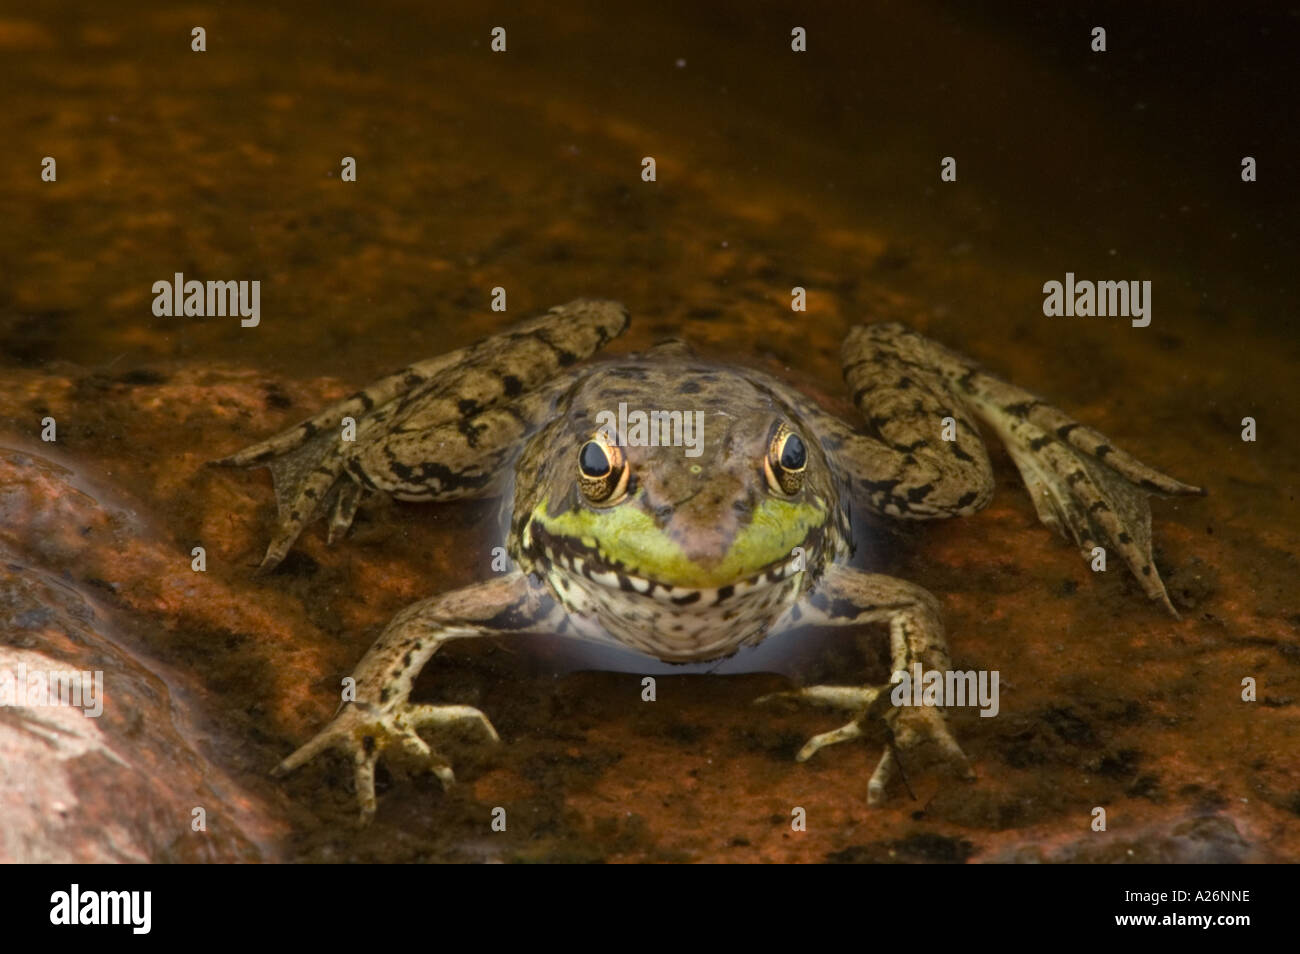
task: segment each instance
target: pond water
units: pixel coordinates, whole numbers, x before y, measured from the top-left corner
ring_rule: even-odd
[[[55,831],[48,812],[7,822],[62,857],[96,857],[92,819],[143,796],[138,777],[162,750],[191,752],[188,773],[154,787],[162,806],[207,799],[229,840],[189,844],[189,816],[128,822],[135,857],[163,860],[1296,860],[1300,786],[1300,605],[1296,597],[1296,264],[1299,254],[1294,14],[1253,3],[1207,20],[1162,2],[1137,15],[1116,3],[1085,13],[974,12],[938,2],[884,4],[857,11],[799,4],[667,2],[612,15],[604,3],[410,5],[356,4],[46,4],[0,14],[5,162],[0,177],[0,553],[8,561],[4,645],[107,666],[133,681],[122,705],[146,707],[163,685],[189,714],[117,770],[84,761],[123,747],[109,729],[76,771],[99,791],[50,784],[85,824]],[[266,773],[333,710],[338,685],[391,614],[414,600],[480,580],[496,530],[490,505],[368,504],[350,538],[331,549],[314,527],[278,573],[253,577],[275,513],[267,475],[204,468],[398,367],[460,346],[581,295],[621,300],[633,317],[615,352],[683,336],[706,355],[772,370],[853,420],[840,375],[839,342],[855,323],[901,320],[1059,406],[1160,470],[1208,489],[1208,497],[1153,502],[1156,559],[1183,620],[1170,620],[1121,572],[1092,573],[1071,546],[1040,526],[1009,457],[993,449],[999,487],[991,508],[965,521],[876,527],[863,559],[940,597],[958,666],[1002,672],[1002,717],[952,720],[981,777],[973,786],[920,773],[882,809],[864,804],[879,739],[792,761],[804,737],[837,725],[833,713],[756,711],[751,698],[787,685],[780,675],[663,675],[656,704],[641,704],[639,681],[547,641],[458,647],[427,670],[416,694],[481,706],[506,744],[455,749],[462,784],[445,796],[434,778],[381,772],[380,817],[354,831],[350,772],[325,759],[282,781]],[[1044,283],[1076,280],[1149,282],[1150,321],[1044,315]],[[260,282],[259,319],[156,315],[155,283],[188,280]],[[796,675],[853,683],[855,667],[883,665],[883,630],[798,645]],[[504,803],[518,823],[498,837],[487,828],[488,811]],[[807,806],[816,824],[792,838],[789,806]],[[1089,838],[1091,808],[1110,811],[1108,838]],[[1091,50],[1093,20],[1108,25],[1106,52]],[[61,613],[86,625],[75,653]],[[208,554],[202,578],[190,568],[195,545]],[[791,51],[792,28],[806,29],[807,52]],[[806,289],[807,311],[791,311],[794,287]],[[1257,181],[1242,181],[1243,157],[1256,159]]]

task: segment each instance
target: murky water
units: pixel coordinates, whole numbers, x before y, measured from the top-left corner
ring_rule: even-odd
[[[2,543],[11,562],[62,576],[96,598],[106,627],[193,706],[252,851],[264,858],[505,859],[946,860],[1040,857],[1180,856],[1174,827],[1219,815],[1246,847],[1219,833],[1201,838],[1211,856],[1295,859],[1300,790],[1296,568],[1296,270],[1294,15],[1261,7],[1198,23],[1160,3],[1137,19],[1109,7],[1109,52],[1091,53],[1085,15],[966,12],[938,3],[897,3],[854,14],[790,4],[662,4],[613,19],[603,4],[467,5],[460,11],[385,2],[368,4],[46,5],[0,10],[3,87],[0,255],[0,445],[55,461],[97,489],[107,536],[75,534],[55,480],[10,498]],[[483,507],[374,505],[340,548],[312,529],[280,574],[251,579],[273,512],[268,479],[201,467],[400,365],[462,345],[534,312],[579,296],[618,298],[634,316],[623,350],[682,335],[704,352],[777,370],[845,413],[837,348],[855,322],[903,320],[1054,402],[1158,468],[1209,489],[1210,497],[1153,504],[1157,557],[1184,621],[1165,619],[1121,573],[1092,574],[1069,546],[1040,528],[1008,457],[995,452],[1000,487],[992,508],[969,521],[877,530],[883,567],[941,596],[958,665],[1001,670],[1008,687],[1002,718],[953,720],[982,777],[975,786],[914,778],[918,798],[868,811],[862,795],[878,746],[844,746],[800,767],[790,759],[804,736],[833,727],[824,713],[758,714],[749,699],[783,684],[776,676],[667,676],[656,708],[641,707],[632,675],[568,674],[557,650],[506,645],[458,648],[425,673],[424,694],[483,706],[508,744],[456,756],[464,785],[446,797],[428,777],[387,784],[375,827],[352,833],[347,773],[326,762],[281,783],[265,772],[330,711],[334,688],[391,613],[415,598],[475,581],[491,513]],[[1152,322],[1043,316],[1043,282],[1149,279]],[[261,281],[260,321],[154,315],[154,282],[185,279]],[[878,651],[866,636],[811,664],[820,678],[847,683]],[[1081,834],[1092,805],[1110,805],[1115,839],[1101,846]],[[503,802],[524,822],[497,841],[484,830],[485,809]],[[822,812],[812,832],[789,838],[789,804]],[[188,563],[193,545],[209,549],[208,575],[196,585]],[[790,312],[791,287],[807,288],[808,312]],[[1241,182],[1241,157],[1258,159],[1259,181]],[[790,52],[794,25],[807,28],[808,52]],[[508,312],[489,309],[492,287],[507,289]],[[495,25],[507,28],[507,53],[489,50]],[[1240,701],[1245,677],[1258,681],[1260,702]],[[956,159],[957,182],[939,180],[944,156]],[[39,439],[46,416],[58,420],[57,442]],[[190,50],[193,27],[206,28],[206,53]],[[340,181],[343,156],[356,159],[356,182]],[[657,182],[641,180],[644,156],[656,158]],[[1242,441],[1242,418],[1257,420],[1258,440]],[[41,181],[45,156],[57,160],[57,181]]]

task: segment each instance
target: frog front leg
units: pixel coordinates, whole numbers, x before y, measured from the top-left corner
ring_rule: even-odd
[[[923,589],[905,581],[883,575],[866,573],[844,566],[832,566],[799,605],[801,624],[835,626],[883,622],[889,625],[892,672],[912,672],[913,664],[919,663],[924,671],[946,672],[952,667],[936,599]],[[934,706],[894,706],[891,701],[892,683],[863,686],[816,686],[763,696],[758,703],[787,700],[854,712],[854,717],[841,727],[812,737],[795,756],[802,763],[822,748],[862,736],[868,723],[879,720],[887,724],[898,750],[904,753],[929,741],[937,747],[939,757],[963,778],[974,778],[968,760],[948,730],[942,711]],[[868,804],[875,806],[883,801],[886,787],[898,768],[894,747],[886,747],[868,783]]]
[[[274,774],[290,772],[328,748],[338,749],[353,762],[362,825],[375,814],[374,770],[381,753],[395,749],[408,759],[432,769],[446,789],[455,781],[450,764],[419,735],[419,730],[457,723],[473,724],[490,742],[499,740],[492,724],[479,709],[462,705],[412,704],[409,700],[413,682],[430,658],[446,643],[456,639],[509,634],[559,626],[557,604],[518,570],[501,578],[414,603],[396,615],[363,658],[353,673],[356,685],[355,701],[344,703],[328,725],[278,765]]]

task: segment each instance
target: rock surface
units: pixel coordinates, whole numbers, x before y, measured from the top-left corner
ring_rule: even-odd
[[[211,730],[203,692],[189,675],[139,654],[144,644],[131,630],[140,617],[123,609],[114,591],[140,585],[134,574],[149,572],[147,528],[134,513],[83,487],[72,472],[38,456],[0,448],[0,682],[8,676],[12,693],[0,708],[0,862],[145,862],[245,861],[263,858],[277,834],[262,805],[207,756]],[[80,674],[76,694],[50,689],[52,673]]]

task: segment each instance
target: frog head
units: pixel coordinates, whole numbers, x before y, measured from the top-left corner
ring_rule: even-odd
[[[559,416],[533,437],[517,468],[514,534],[535,567],[581,575],[591,584],[644,593],[658,588],[679,600],[743,583],[775,583],[821,565],[827,526],[839,506],[835,482],[820,442],[794,407],[754,375],[699,363],[646,364],[629,362],[595,370],[573,388],[558,409]]]

